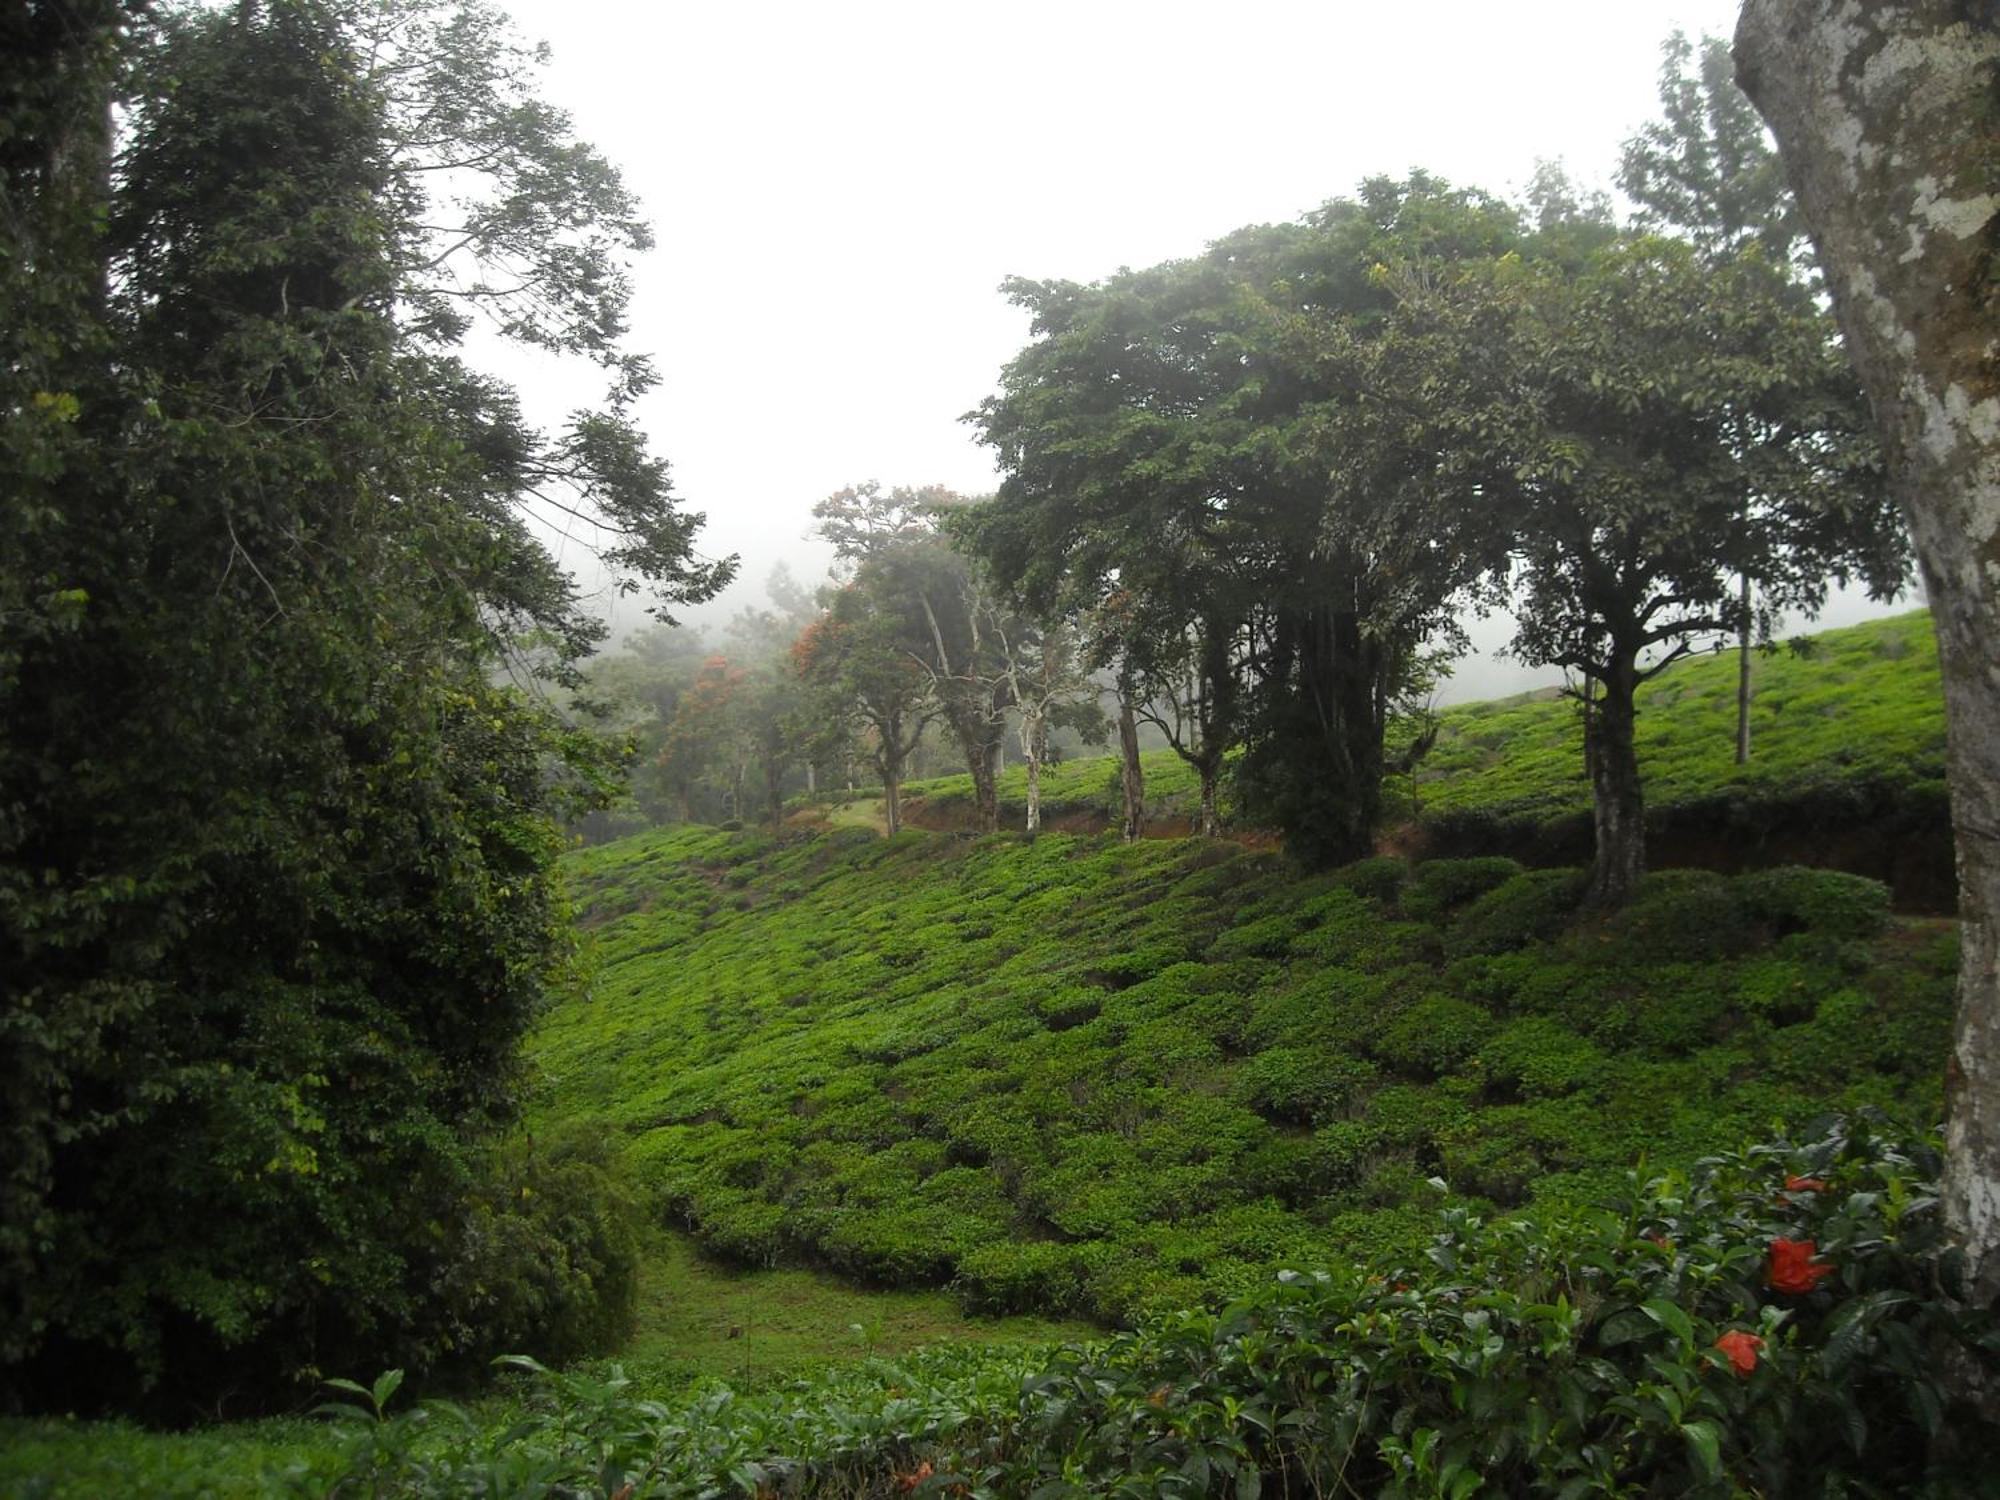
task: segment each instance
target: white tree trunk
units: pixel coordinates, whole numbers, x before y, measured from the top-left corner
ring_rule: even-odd
[[[1046,744],[1045,722],[1037,706],[1023,699],[1020,726],[1020,741],[1026,768],[1026,808],[1025,831],[1031,838],[1039,832],[1041,817],[1040,777],[1043,750]]]
[[[1939,642],[1947,711],[1947,763],[1961,892],[1962,954],[1952,1055],[1947,1068],[1948,1124],[1944,1203],[1948,1227],[1967,1254],[1976,1303],[2000,1293],[2000,845],[2000,285],[1993,265],[2000,213],[1991,166],[2000,158],[2000,9],[1959,0],[1747,0],[1734,44],[1739,81],[1770,123],[1815,239],[1849,349],[1869,394],[1896,492],[1916,544]]]

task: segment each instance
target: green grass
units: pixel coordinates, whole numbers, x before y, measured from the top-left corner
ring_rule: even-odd
[[[1810,636],[1805,654],[1787,649],[1753,659],[1752,759],[1744,766],[1734,764],[1737,660],[1733,653],[1683,661],[1640,689],[1637,748],[1649,806],[1672,807],[1720,797],[1781,802],[1824,788],[1875,786],[1907,790],[1943,782],[1944,719],[1935,641],[1927,611]],[[1456,707],[1444,713],[1438,741],[1415,778],[1425,816],[1472,812],[1498,820],[1539,821],[1588,810],[1590,798],[1580,750],[1580,721],[1574,704],[1545,693]]]
[[[1463,1197],[1503,1204],[1588,1195],[1640,1157],[1682,1163],[1783,1120],[1872,1105],[1927,1121],[1936,1115],[1954,958],[1947,924],[1887,920],[1881,887],[1840,874],[1656,875],[1635,908],[1610,922],[1570,925],[1576,878],[1495,861],[1373,862],[1327,877],[1298,880],[1277,857],[1199,841],[881,839],[859,830],[791,840],[680,829],[579,852],[570,864],[597,965],[589,994],[551,1014],[532,1047],[547,1083],[535,1108],[549,1128],[580,1120],[613,1138],[656,1220],[688,1228],[709,1253],[747,1265],[816,1265],[877,1286],[951,1288],[967,1308],[1121,1318],[1257,1285],[1277,1263],[1330,1263],[1419,1245],[1436,1211],[1432,1175]]]
[[[896,1354],[945,1341],[997,1345],[1055,1342],[1088,1335],[1086,1325],[1036,1317],[968,1318],[951,1297],[935,1290],[863,1288],[824,1271],[802,1268],[756,1269],[725,1265],[701,1254],[690,1235],[661,1231],[649,1244],[635,1335],[617,1357],[620,1364],[650,1388],[669,1388],[687,1378],[713,1376],[753,1385],[813,1368]]]
[[[335,1448],[324,1423],[302,1418],[223,1424],[184,1433],[158,1433],[119,1423],[0,1419],[0,1497],[13,1500],[225,1500],[283,1493],[328,1493],[337,1474]],[[296,1478],[302,1489],[287,1490],[288,1479]]]

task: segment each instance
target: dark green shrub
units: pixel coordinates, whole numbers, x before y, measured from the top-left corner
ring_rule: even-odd
[[[1364,1120],[1344,1120],[1331,1122],[1316,1129],[1303,1155],[1307,1170],[1307,1180],[1313,1190],[1323,1194],[1354,1188],[1367,1179],[1376,1168],[1385,1145],[1384,1130],[1379,1126]]]
[[[1647,874],[1631,904],[1605,921],[1603,932],[1618,948],[1617,958],[1629,963],[1686,960],[1715,960],[1738,955],[1756,944],[1759,934],[1735,884],[1709,871],[1671,870]]]
[[[1386,905],[1394,901],[1411,873],[1407,860],[1394,856],[1377,856],[1350,864],[1332,873],[1329,879],[1338,887],[1349,889],[1363,897]]]
[[[1351,892],[1333,892],[1322,906],[1320,924],[1294,938],[1288,952],[1295,958],[1374,971],[1429,961],[1438,953],[1438,932],[1423,923],[1388,920],[1374,903]]]
[[[1209,958],[1221,960],[1247,956],[1274,956],[1284,953],[1299,932],[1301,918],[1294,911],[1263,916],[1223,931],[1209,947]]]
[[[1622,1003],[1629,1020],[1629,1040],[1647,1052],[1670,1055],[1685,1053],[1716,1039],[1728,1024],[1732,1002],[1732,970],[1727,966],[1692,964],[1650,966]]]
[[[575,1122],[538,1142],[514,1141],[496,1156],[490,1176],[470,1201],[460,1228],[458,1259],[441,1281],[450,1322],[442,1343],[453,1351],[451,1363],[460,1374],[477,1374],[497,1355],[531,1348],[553,1361],[611,1352],[630,1333],[639,1266],[638,1211],[606,1131],[592,1122]]]
[[[1239,1066],[1233,1083],[1237,1098],[1269,1119],[1311,1125],[1331,1118],[1346,1108],[1359,1090],[1367,1087],[1377,1076],[1377,1068],[1365,1059],[1347,1053],[1320,1048],[1279,1045],[1254,1055]]]
[[[1818,997],[1840,984],[1839,971],[1827,965],[1772,955],[1752,960],[1738,969],[1735,1002],[1742,1011],[1780,1026],[1808,1018],[1816,1008]]]
[[[1404,914],[1414,920],[1436,923],[1458,907],[1522,872],[1520,863],[1504,857],[1492,856],[1463,859],[1431,859],[1418,864],[1400,893],[1399,903]]]
[[[951,1276],[956,1256],[978,1242],[980,1227],[951,1213],[905,1201],[886,1208],[847,1208],[832,1217],[817,1247],[831,1266],[863,1281],[892,1286],[918,1286],[942,1283]]]
[[[1496,1022],[1485,1009],[1450,995],[1432,994],[1405,1008],[1384,1030],[1374,1043],[1375,1055],[1403,1070],[1434,1075],[1446,1072],[1474,1053],[1493,1030]]]
[[[1426,1155],[1440,1134],[1463,1123],[1466,1113],[1464,1105],[1435,1086],[1396,1085],[1381,1089],[1368,1100],[1363,1118],[1379,1135],[1385,1146],[1416,1151]]]
[[[1060,1031],[1067,1030],[1094,1019],[1102,1008],[1106,992],[1095,987],[1080,985],[1066,985],[1052,989],[1036,997],[1033,1002],[1035,1012],[1051,1030]]]
[[[1864,939],[1878,935],[1887,924],[1889,909],[1888,890],[1878,882],[1842,872],[1783,866],[1738,877],[1736,887],[1745,909],[1772,925],[1781,935],[1802,932],[1835,939]]]
[[[976,1245],[961,1257],[952,1288],[968,1311],[997,1314],[1038,1311],[1060,1313],[1084,1310],[1088,1304],[1086,1289],[1091,1279],[1115,1252],[1101,1241],[1066,1243],[1047,1241],[1018,1242],[1003,1239]]]
[[[1509,952],[1556,936],[1575,912],[1588,878],[1582,870],[1530,870],[1509,878],[1473,900],[1459,914],[1444,937],[1444,952],[1451,958]]]
[[[1586,1086],[1602,1074],[1606,1060],[1602,1051],[1590,1041],[1547,1017],[1524,1017],[1511,1022],[1484,1042],[1478,1053],[1489,1082],[1515,1087],[1524,1097],[1564,1094]]]

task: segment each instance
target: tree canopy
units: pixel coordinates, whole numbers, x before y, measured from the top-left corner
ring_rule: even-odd
[[[559,505],[600,522],[610,563],[665,604],[709,593],[729,570],[693,557],[693,527],[628,415],[646,369],[620,348],[624,256],[645,234],[614,173],[528,91],[530,61],[481,5],[273,0],[229,9],[31,7],[45,50],[8,54],[7,206],[5,407],[19,498],[0,523],[0,608],[9,644],[0,683],[0,1020],[6,1041],[5,1380],[18,1397],[45,1403],[186,1402],[228,1386],[388,1362],[437,1367],[530,1334],[554,1347],[614,1324],[631,1265],[606,1185],[587,1211],[561,1193],[500,1192],[499,1134],[516,1109],[519,1036],[567,971],[571,940],[553,870],[559,809],[602,793],[610,763],[537,700],[528,674],[563,676],[601,632],[530,527],[528,506]],[[455,346],[484,312],[509,336],[606,366],[609,402],[548,436],[527,425],[510,390],[464,364]],[[556,1171],[547,1149],[523,1170]]]

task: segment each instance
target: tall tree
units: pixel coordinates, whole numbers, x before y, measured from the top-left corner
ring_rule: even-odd
[[[1644,868],[1643,798],[1633,739],[1637,686],[1733,622],[1731,580],[1749,571],[1777,605],[1815,607],[1832,578],[1859,577],[1880,595],[1894,592],[1906,570],[1903,536],[1874,473],[1874,454],[1850,397],[1844,360],[1807,292],[1752,250],[1733,260],[1703,265],[1683,243],[1643,237],[1604,248],[1574,272],[1552,264],[1498,286],[1520,311],[1512,343],[1481,342],[1525,397],[1502,452],[1519,485],[1520,508],[1509,570],[1521,590],[1515,651],[1528,663],[1561,665],[1582,674],[1596,843],[1589,898],[1613,906],[1630,896]],[[1746,527],[1743,495],[1761,497]]]
[[[1625,143],[1619,176],[1620,187],[1640,206],[1640,224],[1685,237],[1709,260],[1728,260],[1756,244],[1773,265],[1811,269],[1798,261],[1802,231],[1781,164],[1756,109],[1736,85],[1727,42],[1707,35],[1694,42],[1676,30],[1664,43],[1660,85],[1661,117]],[[1738,664],[1736,759],[1742,765],[1750,758],[1753,640],[1760,627],[1768,638],[1772,614],[1767,601],[1761,620],[1755,604],[1755,579],[1748,571],[1740,576],[1736,605]],[[1748,527],[1759,497],[1745,494],[1744,525]]]
[[[901,790],[908,763],[936,709],[926,674],[897,638],[894,610],[868,598],[872,578],[863,575],[834,593],[824,613],[801,633],[792,649],[793,666],[818,705],[816,715],[824,724],[856,717],[869,731],[870,754],[884,791],[885,830],[892,836],[902,831]]]
[[[689,555],[691,525],[619,407],[644,376],[614,349],[622,283],[595,278],[633,244],[614,175],[548,112],[453,46],[447,8],[275,1],[225,12],[188,7],[134,28],[76,29],[78,6],[28,7],[83,46],[75,77],[132,56],[123,161],[61,179],[92,225],[59,241],[10,216],[0,282],[32,251],[34,279],[83,288],[93,335],[57,370],[46,321],[4,365],[8,414],[39,496],[1,522],[0,609],[9,621],[0,689],[0,1024],[7,1058],[4,1381],[20,1398],[92,1405],[154,1391],[160,1403],[393,1360],[420,1367],[482,1347],[482,1300],[508,1281],[502,1245],[546,1258],[545,1313],[593,1295],[519,1197],[501,1236],[479,1234],[484,1150],[514,1111],[519,1035],[565,970],[567,941],[553,867],[564,784],[588,796],[603,782],[582,741],[494,675],[527,632],[554,643],[543,668],[562,676],[597,633],[517,509],[533,490],[603,519],[627,575],[657,574],[668,598],[702,593],[720,574]],[[458,254],[487,253],[541,279],[513,330],[613,368],[613,404],[546,443],[522,424],[509,392],[460,364],[435,276]],[[476,212],[450,253],[429,253],[431,167],[489,126],[457,182],[476,203],[479,175],[519,214],[539,198],[563,221],[527,242]],[[8,206],[48,200],[32,161],[74,157],[59,110],[8,137]],[[400,53],[372,30],[393,21]]]
[[[2000,158],[2000,21],[1991,8],[1949,0],[1899,0],[1867,7],[1837,6],[1822,0],[1747,0],[1735,40],[1739,80],[1771,124],[1812,234],[1850,353],[1866,388],[1894,492],[1910,525],[1938,637],[1947,713],[1947,768],[1958,853],[1961,947],[1957,1016],[1947,1072],[1947,1157],[1943,1194],[1947,1225],[1966,1255],[1966,1300],[1988,1307],[2000,1293],[2000,680],[1994,673],[1994,644],[2000,640],[2000,364],[1994,353],[2000,285],[1994,274],[2000,210],[1993,177]]]
[[[1012,699],[1003,643],[1009,634],[1026,638],[1025,623],[1008,617],[998,593],[970,557],[949,543],[940,521],[967,506],[964,498],[940,487],[883,489],[872,482],[840,490],[814,507],[822,535],[835,544],[838,559],[865,588],[865,596],[883,628],[925,675],[936,714],[956,743],[974,785],[976,827],[985,833],[998,827],[997,776]]]
[[[1684,237],[1707,258],[1729,259],[1756,243],[1773,263],[1790,263],[1801,248],[1804,230],[1782,165],[1756,108],[1736,83],[1728,40],[1704,35],[1693,41],[1677,30],[1663,43],[1659,84],[1660,118],[1645,126],[1622,146],[1618,185],[1640,207],[1639,226]]]
[[[1193,645],[1195,662],[1217,673],[1201,697],[1215,718],[1202,740],[1219,754],[1248,737],[1242,780],[1286,830],[1288,848],[1311,865],[1365,854],[1376,822],[1386,712],[1428,632],[1448,620],[1444,601],[1480,573],[1430,531],[1388,525],[1376,490],[1346,478],[1362,469],[1334,451],[1352,430],[1328,420],[1359,397],[1297,325],[1337,325],[1348,340],[1364,339],[1395,299],[1372,275],[1384,258],[1493,253],[1519,236],[1511,209],[1419,174],[1406,183],[1376,181],[1300,224],[1240,230],[1193,260],[1119,275],[1097,286],[1011,281],[1008,293],[1033,312],[1035,341],[1007,367],[1001,392],[974,416],[1007,477],[976,542],[1002,582],[1036,601],[1081,576],[1104,595],[1122,591],[1156,633],[1146,654],[1167,663]]]

